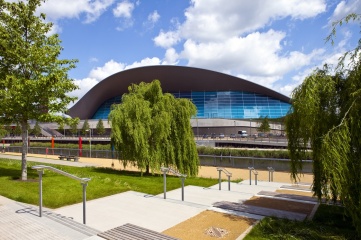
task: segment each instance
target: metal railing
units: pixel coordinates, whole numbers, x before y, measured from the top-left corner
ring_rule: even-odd
[[[217,170],[219,173],[219,190],[221,190],[221,174],[222,172],[225,173],[228,178],[228,189],[230,192],[230,179],[232,175],[232,173],[231,173],[227,170],[224,168],[217,168]]]
[[[187,175],[177,172],[171,168],[161,167],[161,171],[163,172],[164,188],[164,199],[166,199],[166,175],[167,173],[171,173],[181,178],[182,190],[182,201],[184,201],[184,181],[187,176]]]
[[[257,185],[257,181],[258,171],[257,171],[252,167],[248,167],[249,171],[250,185],[252,185],[252,173],[254,173],[255,177],[255,185]]]
[[[83,224],[86,224],[86,189],[88,182],[92,179],[88,178],[80,178],[76,176],[63,171],[53,167],[44,165],[37,165],[32,167],[32,169],[38,170],[37,171],[39,175],[39,217],[42,217],[43,193],[42,195],[42,176],[44,172],[44,169],[47,169],[65,176],[81,182],[81,183],[83,187]]]
[[[267,167],[267,168],[269,172],[269,182],[273,182],[273,174],[275,170],[273,167]]]

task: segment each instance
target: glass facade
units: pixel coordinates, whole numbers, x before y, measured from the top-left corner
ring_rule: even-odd
[[[259,117],[277,118],[285,116],[288,112],[291,106],[289,103],[281,101],[277,99],[256,93],[235,91],[220,91],[208,92],[202,91],[196,92],[191,91],[187,92],[171,92],[176,98],[190,98],[197,108],[197,118],[215,118],[238,119],[261,118]],[[97,112],[94,114],[93,119],[107,119],[110,112],[110,106],[115,103],[120,103],[122,97],[117,97],[110,99],[101,105]]]

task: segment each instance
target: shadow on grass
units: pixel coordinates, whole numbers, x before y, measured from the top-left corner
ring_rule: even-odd
[[[109,174],[114,174],[118,175],[120,174],[124,176],[139,177],[141,177],[141,173],[137,171],[124,170],[120,170],[109,168],[100,167],[94,168],[96,167],[92,167],[91,170],[93,172]],[[154,174],[150,173],[148,174],[143,172],[142,176],[147,177],[161,176],[159,175],[161,174]]]

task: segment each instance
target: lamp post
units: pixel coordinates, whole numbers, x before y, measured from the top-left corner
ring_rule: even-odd
[[[199,137],[199,133],[198,122],[198,118],[196,118],[197,126],[197,141]]]
[[[252,136],[251,130],[252,128],[251,127],[251,123],[252,119],[250,117],[250,129],[249,136]]]
[[[91,128],[85,131],[89,131],[89,137],[90,151],[89,156],[91,159]]]

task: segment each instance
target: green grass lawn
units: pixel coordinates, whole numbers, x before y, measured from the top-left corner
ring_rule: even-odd
[[[140,176],[140,172],[122,171],[104,168],[86,167],[74,167],[46,164],[61,170],[82,178],[91,178],[87,187],[87,200],[99,198],[131,190],[145,193],[153,195],[163,193],[163,175],[157,174]],[[39,192],[38,191],[38,174],[36,170],[31,169],[31,166],[38,165],[42,163],[28,162],[28,181],[24,182],[18,180],[21,175],[21,161],[6,159],[0,159],[0,195],[18,201],[31,204],[38,205]],[[50,208],[56,208],[76,203],[82,202],[82,186],[80,182],[51,171],[45,170],[43,177],[43,206]],[[202,178],[186,178],[185,185],[192,185],[206,187],[214,185],[218,183],[218,179]],[[177,177],[167,176],[167,191],[173,190],[181,187],[181,179]]]
[[[260,221],[244,239],[245,240],[266,240],[270,239],[315,240],[343,240],[350,239],[354,240],[359,239],[356,234],[356,230],[352,225],[351,219],[343,215],[344,211],[343,207],[321,204],[318,209],[312,221],[303,221],[303,222],[267,217]]]

